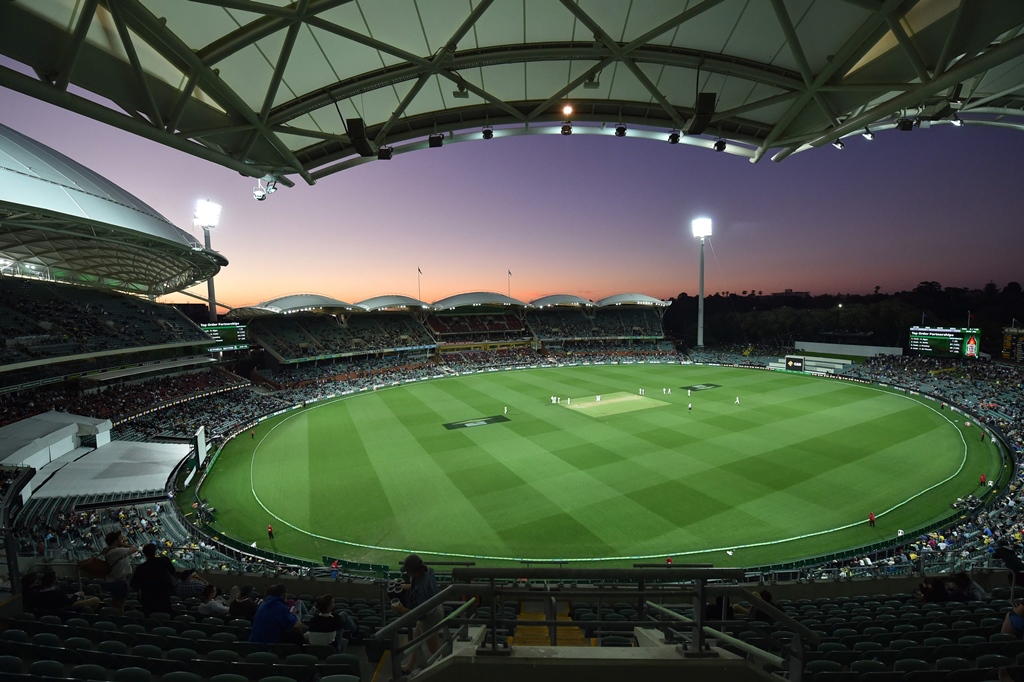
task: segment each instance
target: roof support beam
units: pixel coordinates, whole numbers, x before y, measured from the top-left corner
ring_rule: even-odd
[[[98,0],[86,0],[82,7],[70,42],[61,61],[61,67],[59,72],[53,80],[55,87],[60,90],[66,90],[69,84],[77,58],[86,38],[98,5]]]
[[[188,76],[186,83],[180,94],[168,120],[165,126],[165,130],[174,133],[178,128],[182,116],[195,88],[198,75],[196,72],[190,72]]]
[[[806,88],[813,91],[813,98],[832,124],[836,125],[838,121],[834,111],[822,95],[820,90],[813,90],[814,77],[805,53],[783,0],[772,0],[773,8],[790,50],[793,55],[801,74]]]
[[[907,92],[884,102],[848,120],[827,136],[819,136],[810,142],[810,146],[820,146],[835,138],[859,129],[876,120],[888,112],[914,106],[922,100],[956,84],[1024,55],[1024,35],[1020,35],[969,60],[962,60],[942,75]]]
[[[934,66],[933,77],[937,77],[943,73],[947,68],[954,42],[962,20],[967,2],[961,1],[954,12],[953,18],[947,35],[936,62]]]
[[[163,120],[152,92],[148,85],[143,69],[129,32],[121,14],[117,3],[113,3],[108,7],[118,32],[123,47],[129,60],[134,76],[146,99],[150,122],[156,126],[163,127]]]
[[[123,7],[132,27],[156,50],[173,63],[181,66],[184,73],[197,72],[205,90],[219,100],[225,108],[257,127],[268,142],[280,156],[283,162],[305,179],[307,183],[314,184],[312,179],[283,141],[269,130],[239,96],[230,88],[175,34],[171,31],[138,0],[117,0]],[[261,171],[256,177],[263,176]],[[114,0],[103,0],[110,3]]]
[[[902,50],[907,57],[918,78],[922,82],[926,82],[931,79],[931,75],[928,70],[916,48],[904,30],[900,22],[895,19],[890,15],[886,21]]]
[[[810,88],[804,91],[780,119],[756,151],[752,161],[756,163],[763,155],[785,132],[788,127],[801,112],[815,94],[817,89],[830,80],[854,54],[863,53],[871,46],[865,43],[884,23],[887,16],[900,7],[904,0],[886,0],[841,48],[829,63],[814,79]]]

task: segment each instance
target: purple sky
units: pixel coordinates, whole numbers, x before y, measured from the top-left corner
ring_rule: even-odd
[[[445,145],[336,173],[312,187],[283,188],[264,202],[252,200],[252,178],[3,89],[0,121],[72,158],[127,189],[182,228],[189,229],[195,200],[205,197],[223,205],[221,224],[213,234],[213,246],[231,261],[216,279],[218,298],[235,307],[290,293],[317,292],[352,302],[389,292],[417,296],[417,267],[422,268],[422,299],[429,301],[468,291],[507,292],[507,270],[512,270],[511,296],[526,300],[553,293],[575,293],[594,300],[617,293],[644,293],[662,298],[697,291],[699,248],[688,226],[695,216],[714,219],[713,249],[707,251],[706,291],[797,290],[825,293],[870,293],[877,284],[884,293],[911,288],[923,279],[969,288],[1024,280],[1023,190],[1020,173],[1024,136],[1020,132],[968,126],[881,132],[873,142],[851,136],[842,152],[828,147],[794,155],[778,165],[767,158],[755,166],[740,158],[685,146],[609,136],[530,136]]]

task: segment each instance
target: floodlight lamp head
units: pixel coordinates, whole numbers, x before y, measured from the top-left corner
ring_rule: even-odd
[[[561,135],[572,135],[572,126],[570,122],[567,122],[561,126]]]
[[[837,139],[832,142],[832,146],[833,146],[838,150],[843,150],[845,147],[845,143],[841,140]]]
[[[680,131],[674,131],[676,130],[670,132],[668,139],[669,144],[678,144],[681,138]]]
[[[439,148],[443,146],[444,137],[444,133],[433,133],[428,138],[428,148]]]
[[[211,201],[205,199],[197,201],[194,214],[193,224],[204,229],[212,229],[218,225],[221,212],[221,206]]]
[[[958,114],[954,114],[951,121],[953,126],[960,127],[964,126],[964,121],[959,118]]]
[[[863,133],[862,132],[862,137],[867,140],[871,141],[875,139],[875,134],[866,126]]]
[[[615,127],[614,133],[616,137],[626,137],[627,129],[625,125],[620,124]]]
[[[482,130],[482,139],[487,140],[492,139],[494,134],[492,128],[488,126]]]
[[[262,183],[259,179],[257,186],[253,188],[253,198],[258,201],[264,201],[267,196],[267,190],[263,187]]]
[[[391,160],[393,156],[394,151],[392,147],[386,146],[380,146],[378,150],[377,156],[378,160]]]
[[[714,151],[719,152],[724,152],[727,147],[727,142],[723,139],[719,139],[714,142],[713,147]]]
[[[562,111],[563,115],[567,116],[567,117],[571,115],[573,112],[573,108],[571,105],[567,104],[563,106]]]
[[[584,89],[596,89],[600,87],[600,83],[597,79],[597,73],[592,73],[583,84]]]
[[[277,190],[277,180],[271,180],[267,182],[266,189],[267,194],[274,194]]]
[[[698,218],[693,220],[691,224],[693,236],[701,239],[712,236],[712,220],[709,218]]]
[[[901,118],[896,120],[896,126],[897,130],[906,132],[908,131],[912,131],[915,125],[914,119],[905,118]]]
[[[468,99],[469,93],[466,88],[465,83],[459,82],[456,90],[452,92],[453,97],[463,99]]]

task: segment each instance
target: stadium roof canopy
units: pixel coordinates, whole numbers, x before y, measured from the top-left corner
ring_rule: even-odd
[[[528,307],[527,303],[502,294],[490,292],[473,292],[451,296],[434,302],[431,307],[436,311],[440,311],[465,307],[482,306],[511,306]]]
[[[42,144],[0,125],[0,273],[20,275],[153,295],[177,291],[209,278],[228,262],[220,253],[205,249],[193,235],[178,228],[145,203],[99,175]]]
[[[399,308],[430,308],[429,304],[414,298],[400,295],[385,295],[367,299],[358,303],[358,306],[369,311]]]
[[[642,294],[617,294],[597,301],[596,305],[600,307],[605,307],[621,305],[648,305],[660,307],[668,307],[671,303]]]
[[[231,319],[261,316],[270,313],[286,314],[317,310],[343,310],[347,311],[356,310],[358,306],[324,295],[309,293],[287,295],[266,301],[253,306],[234,309]]]
[[[256,177],[301,178],[308,182],[380,157],[429,147],[429,135],[443,135],[443,143],[481,138],[486,126],[494,135],[559,134],[568,121],[572,134],[626,135],[718,150],[756,161],[767,155],[779,161],[795,151],[826,145],[848,135],[956,123],[1024,128],[1024,3],[1019,0],[648,0],[401,0],[204,0],[193,2],[158,0],[10,0],[0,3],[0,53],[21,68],[0,68],[0,84]]]
[[[592,307],[596,304],[589,300],[575,295],[563,294],[556,294],[538,298],[531,302],[532,306],[539,308],[554,306],[581,306]]]

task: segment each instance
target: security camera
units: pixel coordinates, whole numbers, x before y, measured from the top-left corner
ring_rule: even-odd
[[[253,198],[258,201],[263,201],[267,198],[267,193],[265,189],[261,186],[253,187]]]

